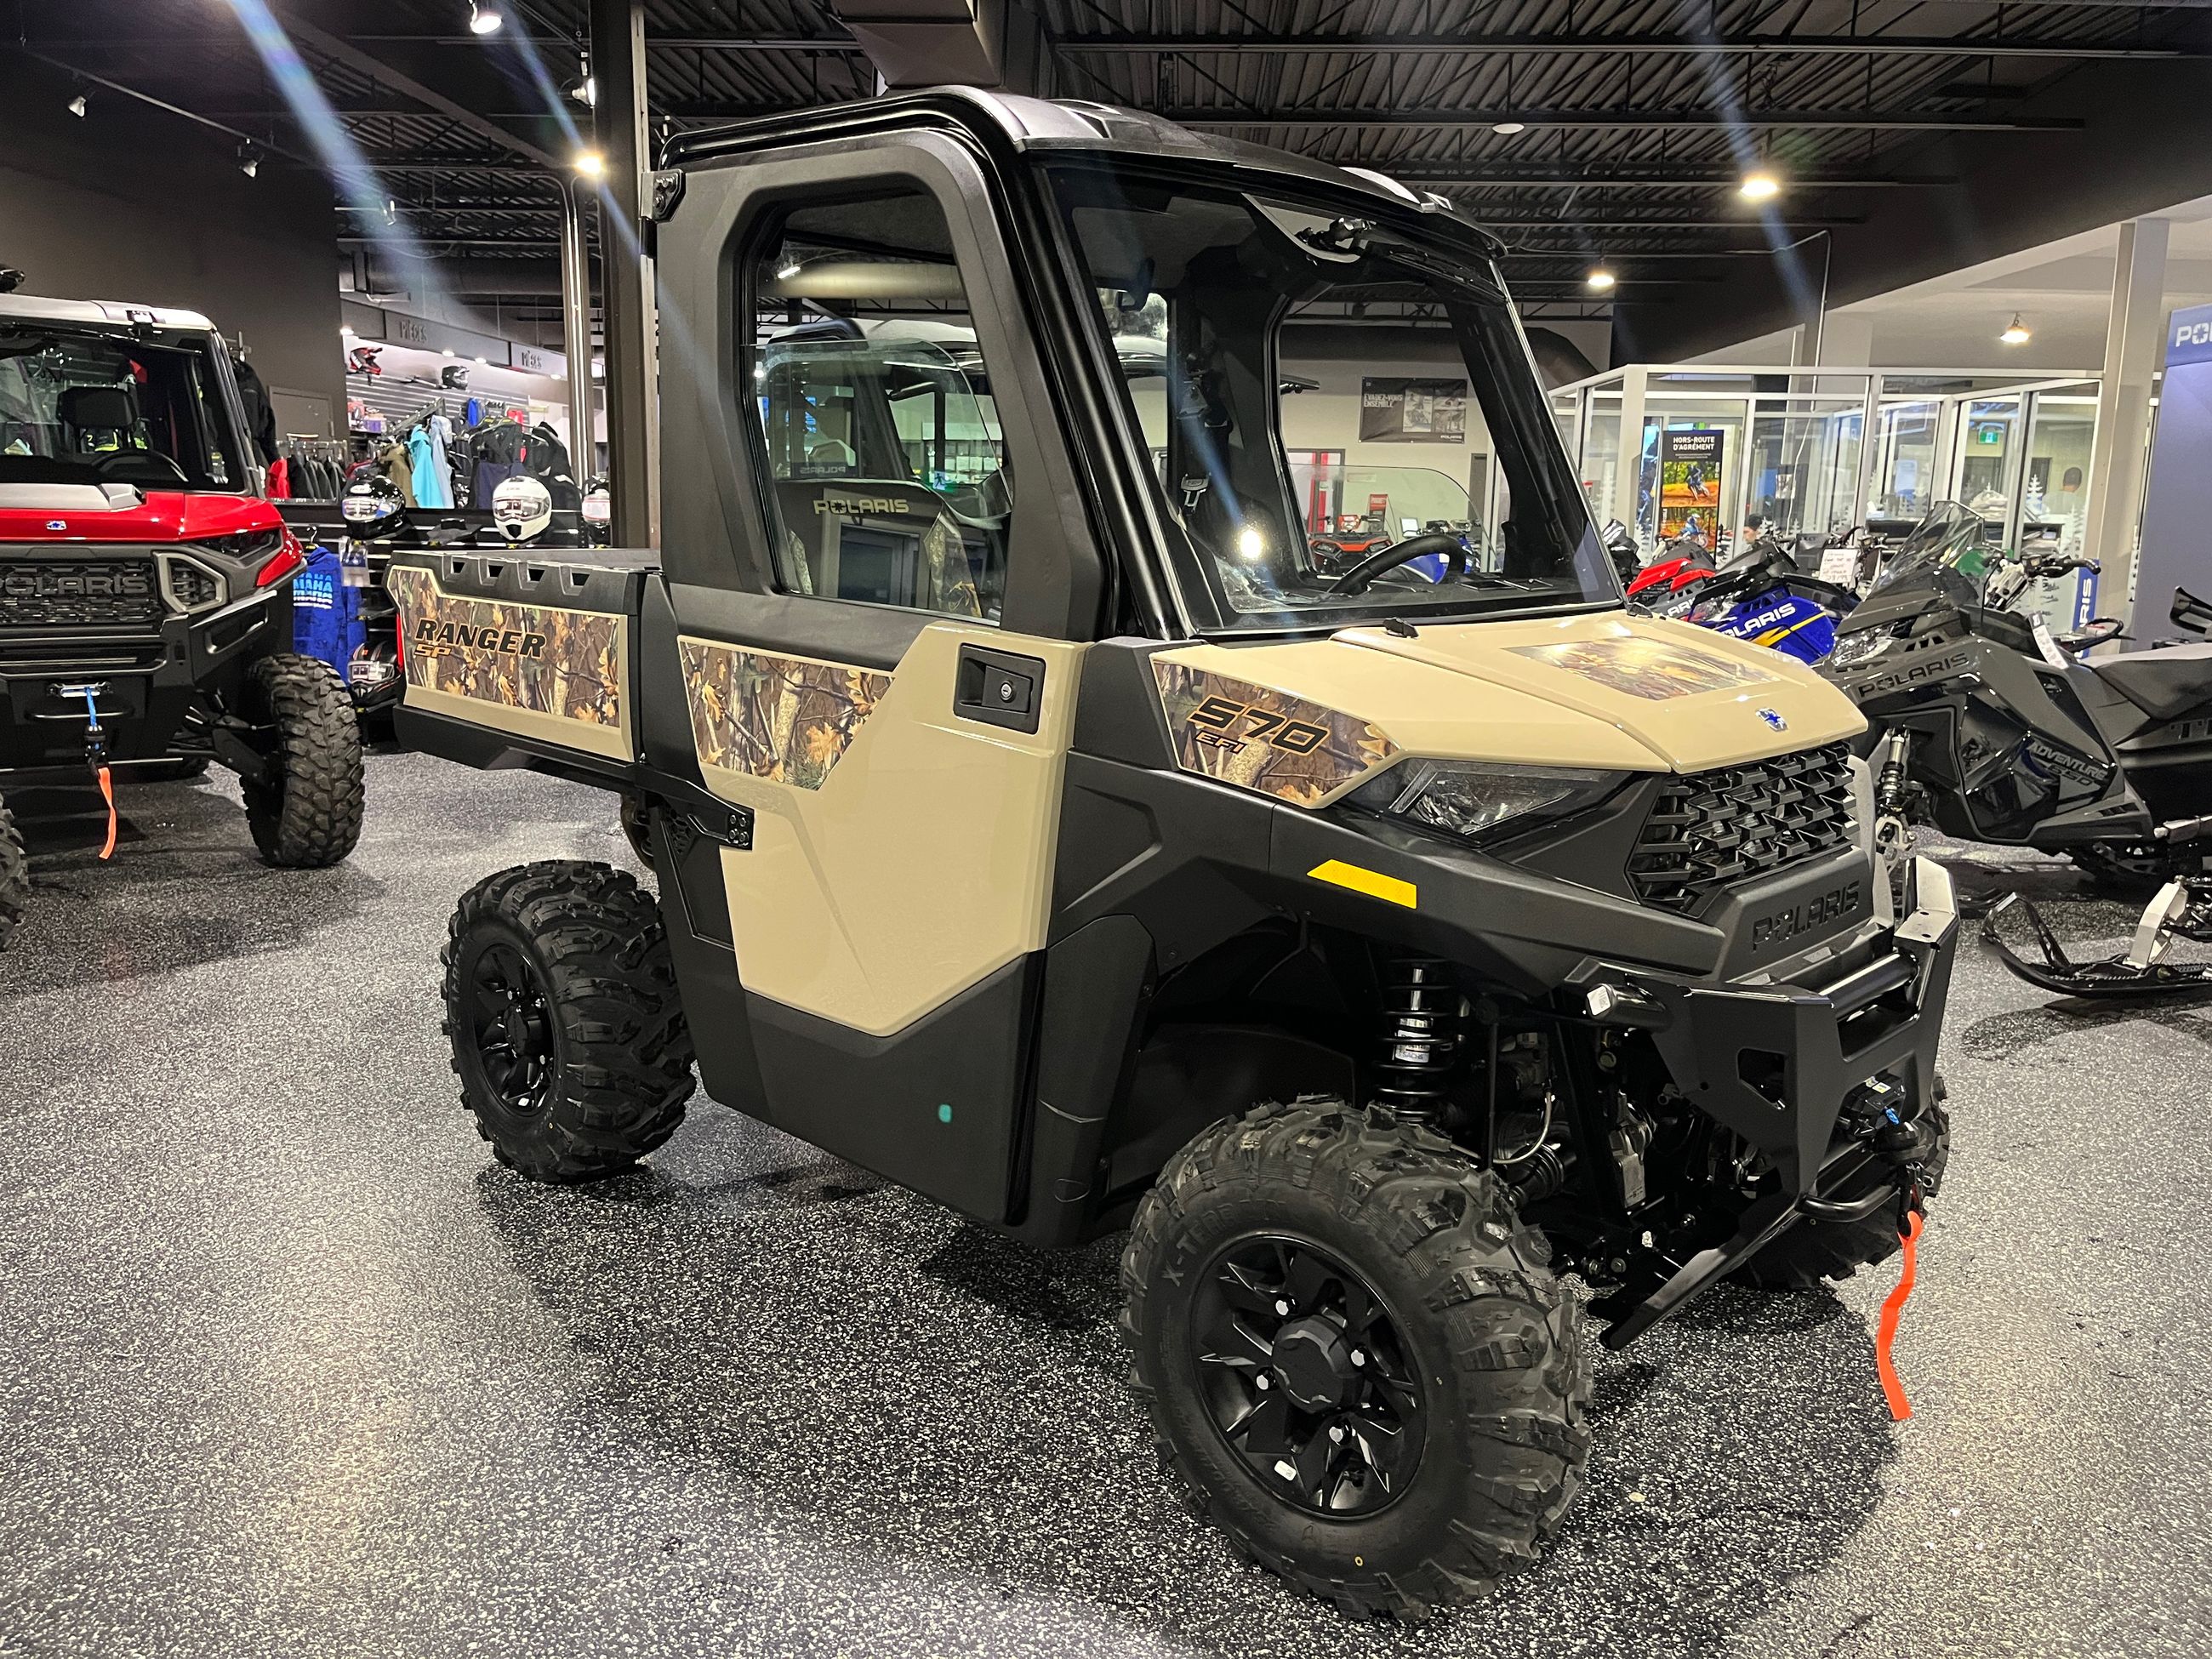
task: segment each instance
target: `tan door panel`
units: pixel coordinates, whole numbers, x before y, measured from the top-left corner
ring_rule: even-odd
[[[707,787],[756,813],[752,850],[722,854],[739,974],[749,991],[873,1036],[890,1036],[1045,942],[1063,776],[1083,647],[951,621],[926,627],[891,675],[688,635],[680,641],[696,742]],[[1036,733],[959,718],[953,713],[957,660],[963,643],[1036,658],[1045,664]]]

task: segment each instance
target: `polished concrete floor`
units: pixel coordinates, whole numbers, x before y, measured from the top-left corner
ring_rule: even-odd
[[[1177,1506],[1145,1448],[1110,1328],[1115,1243],[1058,1257],[1026,1254],[851,1168],[705,1103],[647,1171],[587,1191],[531,1188],[494,1167],[457,1104],[439,1030],[434,958],[453,896],[483,872],[532,857],[627,858],[606,799],[525,775],[481,775],[397,755],[372,761],[368,839],[346,867],[303,875],[258,867],[225,781],[134,787],[115,861],[92,859],[89,821],[41,817],[30,916],[0,964],[0,1655],[232,1659],[466,1655],[1345,1655],[2162,1656],[2212,1652],[2211,1281],[2212,1010],[2063,1008],[1962,951],[1947,1047],[1958,1149],[1897,1352],[1919,1415],[1893,1425],[1875,1386],[1868,1328],[1889,1273],[1839,1293],[1759,1301],[1724,1291],[1601,1369],[1593,1480],[1547,1564],[1492,1603],[1418,1632],[1350,1626],[1242,1565]],[[2063,871],[1973,872],[2051,896],[2075,939],[2118,935],[2124,911],[2083,899]]]

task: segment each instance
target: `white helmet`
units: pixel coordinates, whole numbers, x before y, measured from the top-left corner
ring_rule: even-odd
[[[535,477],[523,473],[500,482],[494,493],[491,510],[494,525],[508,542],[514,543],[533,540],[550,526],[553,510],[552,497],[544,483]]]

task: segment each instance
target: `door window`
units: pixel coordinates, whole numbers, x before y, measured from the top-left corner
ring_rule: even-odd
[[[1003,431],[948,226],[936,199],[915,187],[782,213],[747,264],[753,334],[751,386],[774,507],[771,539],[779,583],[786,591],[995,622],[1006,588],[1006,530],[1013,497]]]

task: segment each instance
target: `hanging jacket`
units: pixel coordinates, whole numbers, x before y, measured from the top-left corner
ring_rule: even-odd
[[[412,460],[408,446],[395,441],[386,445],[379,455],[379,464],[401,492],[403,497],[410,508],[420,505],[414,493]]]
[[[432,509],[448,508],[453,505],[439,460],[436,441],[425,426],[418,425],[410,431],[406,443],[410,459],[415,501],[421,507]]]
[[[289,499],[293,494],[288,463],[285,458],[280,456],[270,464],[267,470],[266,495],[270,500]]]

